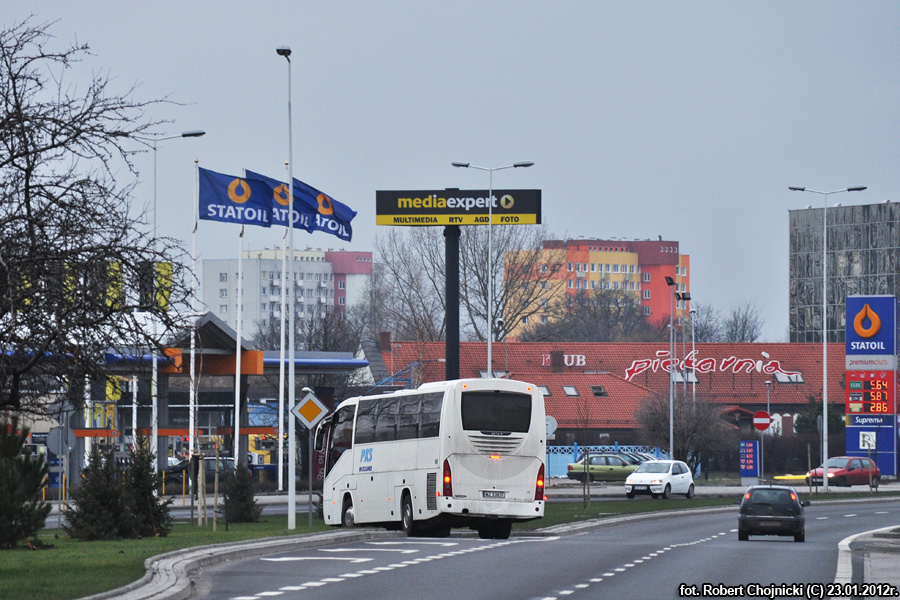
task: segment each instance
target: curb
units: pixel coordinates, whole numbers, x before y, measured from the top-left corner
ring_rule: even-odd
[[[273,550],[288,552],[309,547],[323,546],[340,542],[352,542],[383,538],[400,537],[398,532],[360,530],[304,534],[283,538],[266,538],[249,542],[238,542],[222,545],[209,545],[171,552],[145,560],[146,573],[142,578],[123,587],[82,598],[81,600],[187,600],[192,596],[194,585],[193,573],[198,569],[233,560],[271,554]]]

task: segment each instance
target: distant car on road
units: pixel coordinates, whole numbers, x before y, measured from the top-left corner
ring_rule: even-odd
[[[870,459],[866,457],[855,457],[841,456],[831,458],[827,461],[829,485],[840,486],[869,485],[871,473],[871,481],[872,487],[877,489],[880,483],[881,473],[879,467]],[[806,473],[806,485],[822,486],[823,465]]]
[[[803,508],[810,505],[809,501],[801,501],[794,487],[773,485],[750,486],[745,492],[741,500],[735,500],[741,505],[738,520],[738,541],[747,541],[750,535],[766,535],[793,536],[795,542],[805,542],[805,518]]]
[[[590,464],[585,463],[589,456],[583,457],[575,463],[569,463],[567,469],[567,477],[574,480],[583,481],[587,478],[591,481],[622,481],[639,466],[629,463],[622,457],[616,454],[603,453],[605,454],[593,454],[589,455]]]
[[[177,463],[168,467],[164,470],[164,474],[166,485],[180,485],[187,472],[189,474],[190,459],[185,459]],[[220,481],[224,480],[225,476],[233,474],[235,470],[235,463],[233,458],[227,457],[220,457],[218,460],[218,465]],[[213,483],[216,467],[216,457],[204,457],[205,478],[208,485]]]
[[[672,494],[683,494],[689,499],[694,497],[694,484],[690,470],[684,462],[673,460],[654,460],[642,463],[625,481],[625,489],[626,495],[630,500],[639,494],[648,494],[655,499],[661,496],[667,500]]]

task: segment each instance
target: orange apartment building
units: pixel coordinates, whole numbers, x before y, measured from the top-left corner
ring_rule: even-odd
[[[540,263],[556,265],[556,270],[549,270],[551,281],[558,281],[559,285],[549,285],[546,297],[539,300],[544,304],[553,304],[562,300],[564,295],[573,297],[580,292],[590,294],[593,290],[602,289],[621,290],[632,295],[642,308],[645,318],[655,323],[668,320],[672,310],[673,292],[690,292],[690,257],[680,253],[679,242],[662,240],[610,240],[579,238],[567,240],[544,240]],[[675,320],[680,319],[689,309],[688,301],[675,300]],[[518,323],[510,333],[513,338],[529,327],[530,323]],[[674,286],[667,285],[667,276],[675,282]],[[551,317],[538,315],[540,321]]]

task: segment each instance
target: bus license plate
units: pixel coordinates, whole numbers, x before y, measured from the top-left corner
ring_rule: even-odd
[[[483,498],[499,498],[501,499],[505,498],[505,491],[483,491]]]

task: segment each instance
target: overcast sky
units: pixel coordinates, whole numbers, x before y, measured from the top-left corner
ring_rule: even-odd
[[[451,160],[491,167],[532,160],[535,167],[494,173],[494,187],[542,189],[543,221],[556,236],[677,240],[691,259],[691,296],[724,311],[752,299],[765,322],[763,337],[770,342],[788,340],[788,210],[823,204],[821,196],[787,191],[789,184],[827,191],[865,184],[866,192],[831,196],[830,203],[863,204],[900,199],[898,106],[900,97],[900,2],[538,2],[488,1],[171,2],[3,1],[0,21],[5,27],[33,13],[37,22],[59,20],[52,30],[60,42],[88,42],[94,54],[82,68],[110,74],[123,89],[137,82],[139,99],[166,97],[181,105],[161,106],[153,116],[172,120],[159,133],[204,129],[206,137],[160,142],[158,154],[160,234],[183,239],[189,249],[195,191],[194,158],[207,169],[237,175],[245,168],[281,178],[288,155],[286,61],[274,52],[282,44],[292,47],[294,175],[358,210],[351,244],[322,233],[295,235],[296,246],[371,251],[375,235],[375,191],[381,189],[487,189],[487,173],[451,168]],[[237,256],[237,226],[202,221],[198,241],[201,259]],[[152,155],[136,158],[142,174],[136,200],[141,206],[152,202]],[[284,230],[249,228],[244,248],[275,247]]]

